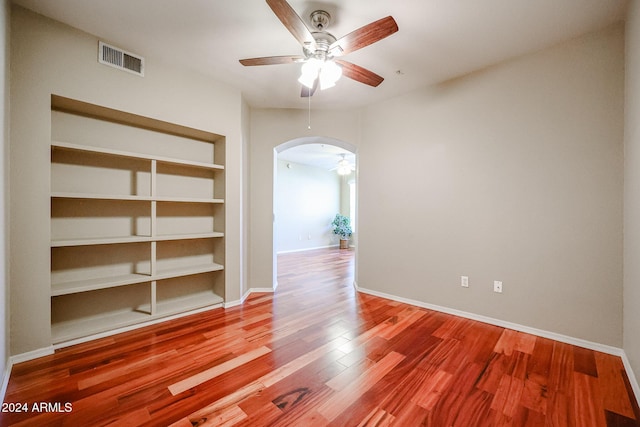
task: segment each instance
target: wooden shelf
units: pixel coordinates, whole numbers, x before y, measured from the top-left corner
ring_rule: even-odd
[[[86,279],[66,282],[52,282],[51,287],[51,296],[58,296],[109,288],[147,282],[153,279],[147,274],[129,274],[127,275],[123,275],[111,277]]]
[[[125,236],[121,237],[90,238],[72,239],[67,239],[51,240],[51,247],[64,247],[81,246],[102,245],[115,244],[130,243],[151,242],[152,238],[148,236]]]
[[[201,203],[220,204],[224,204],[224,199],[209,199],[199,198],[177,197],[155,197],[153,200],[160,202],[183,203]]]
[[[53,192],[51,195],[52,198],[63,199],[77,199],[100,200],[131,201],[151,201],[177,203],[192,203],[215,204],[224,204],[224,199],[193,198],[191,197],[167,197],[163,196],[155,197],[147,196],[125,195],[94,194],[82,193],[58,192]]]
[[[202,291],[185,297],[169,299],[156,303],[156,314],[150,315],[150,305],[143,305],[136,309],[126,309],[103,313],[81,319],[59,322],[52,324],[52,343],[59,343],[108,331],[158,319],[169,316],[183,313],[187,314],[191,311],[207,307],[212,309],[222,307],[223,298],[211,292]]]
[[[95,278],[62,282],[52,282],[51,287],[51,296],[59,296],[110,288],[160,280],[191,275],[223,270],[224,266],[214,263],[200,265],[179,267],[162,269],[155,275],[141,273],[115,276],[111,277]]]
[[[214,170],[225,170],[223,165],[185,160],[147,154],[124,151],[107,148],[82,145],[58,141],[52,141],[51,144],[52,148],[75,151],[79,151],[112,156],[148,160],[155,160],[162,163],[179,165]]]
[[[178,267],[164,269],[159,269],[156,275],[152,276],[152,280],[160,280],[191,275],[223,270],[225,266],[215,263],[208,264],[192,266]]]
[[[209,291],[198,292],[187,297],[173,298],[157,302],[156,308],[157,312],[156,317],[163,317],[179,313],[211,306],[220,305],[223,303],[223,298]]]
[[[211,233],[193,234],[187,234],[165,235],[160,235],[156,236],[151,240],[156,241],[160,241],[183,240],[203,239],[210,238],[219,238],[224,237],[224,233],[220,232],[209,232]]]
[[[91,200],[128,200],[136,202],[150,202],[154,200],[148,196],[132,196],[116,194],[99,194],[77,193],[53,192],[55,193],[51,193],[51,199],[69,199],[80,200],[84,199]]]
[[[63,342],[128,326],[147,321],[152,320],[151,314],[141,311],[129,309],[127,310],[120,310],[104,314],[97,315],[79,320],[77,319],[52,324],[51,331],[53,343],[59,343]]]
[[[78,193],[62,192],[54,192],[51,194],[51,198],[60,199],[82,199],[105,200],[110,200],[133,201],[152,201],[153,199],[149,196],[123,195],[95,194]]]
[[[219,238],[224,237],[224,233],[220,232],[208,232],[210,233],[190,234],[162,235],[153,237],[147,236],[130,236],[116,237],[94,238],[70,239],[51,240],[51,247],[66,247],[81,246],[104,245],[112,244],[135,243],[141,243],[159,241],[184,240],[215,238]]]

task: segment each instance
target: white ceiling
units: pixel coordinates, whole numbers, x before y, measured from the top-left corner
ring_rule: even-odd
[[[365,105],[473,71],[610,25],[624,18],[627,0],[398,0],[329,0],[325,1],[289,0],[290,4],[304,20],[315,9],[327,10],[335,18],[328,30],[338,38],[379,18],[392,15],[398,23],[399,31],[384,40],[347,55],[345,59],[369,69],[386,79],[377,89],[343,77],[334,88],[317,92],[312,99],[312,108],[351,108]],[[13,0],[18,4],[92,34],[118,47],[146,57],[148,71],[162,61],[193,69],[241,89],[246,100],[252,107],[307,108],[307,101],[300,98],[299,64],[244,67],[237,60],[252,57],[301,54],[301,47],[263,0]]]

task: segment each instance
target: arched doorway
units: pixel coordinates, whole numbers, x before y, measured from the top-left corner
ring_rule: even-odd
[[[333,138],[315,136],[297,138],[281,144],[274,148],[273,194],[273,240],[272,244],[273,250],[273,275],[274,291],[277,284],[278,270],[277,261],[279,246],[278,238],[281,234],[278,229],[278,225],[281,214],[279,210],[278,190],[278,174],[279,167],[278,162],[279,156],[288,150],[295,151],[301,150],[290,150],[302,146],[306,148],[316,145],[325,148],[317,155],[321,157],[318,164],[314,165],[337,174],[335,166],[341,158],[339,153],[344,153],[341,157],[349,156],[353,165],[357,165],[357,148],[353,144]],[[357,166],[349,177],[341,178],[340,184],[342,189],[340,199],[340,208],[335,211],[350,217],[357,224],[357,198],[353,196],[353,192],[357,193]],[[355,229],[352,241],[355,254],[354,279],[357,283],[357,256],[358,252],[357,241],[357,232]],[[311,241],[311,234],[299,233],[300,240],[307,239]],[[306,154],[310,150],[304,150]]]

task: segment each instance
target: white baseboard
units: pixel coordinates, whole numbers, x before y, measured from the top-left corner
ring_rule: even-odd
[[[14,365],[41,357],[50,355],[54,353],[53,345],[45,348],[35,350],[17,355],[11,356],[7,359],[2,378],[2,383],[0,387],[0,402],[4,402],[10,376]]]
[[[628,358],[624,350],[621,358],[631,386],[638,402],[639,407],[640,405],[640,385],[637,380]]]
[[[548,331],[489,317],[459,310],[418,301],[368,289],[359,287],[354,280],[353,285],[356,291],[407,304],[420,307],[477,321],[546,338],[557,341],[620,357],[621,357],[624,367],[639,405],[640,405],[640,387],[624,350],[620,348],[607,345]]]
[[[237,306],[242,305],[249,296],[253,293],[274,293],[279,283],[276,282],[272,288],[251,288],[246,291],[242,297],[238,300],[227,302],[223,305],[225,309],[230,308]]]
[[[10,376],[12,369],[12,365],[11,360],[12,359],[8,358],[4,369],[2,380],[2,382],[0,386],[0,402],[4,402],[7,388],[10,377]]]
[[[272,293],[275,291],[275,287],[273,288],[250,288],[248,292],[249,296],[252,293]]]
[[[55,349],[54,346],[50,346],[43,348],[11,356],[9,360],[12,366],[16,364],[32,360],[41,357],[51,355],[53,354]]]
[[[278,251],[277,254],[284,254],[301,252],[308,251],[316,250],[320,249],[335,248],[339,247],[339,243],[335,245],[321,246],[317,247],[307,248],[298,249],[290,250]]]
[[[240,298],[242,299],[226,302],[223,303],[223,308],[226,309],[227,309],[241,305],[243,305],[242,304],[246,298],[247,294],[245,294],[245,295]]]

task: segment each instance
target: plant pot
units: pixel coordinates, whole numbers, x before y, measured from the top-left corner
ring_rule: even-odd
[[[340,249],[348,249],[349,247],[349,240],[340,239]]]

